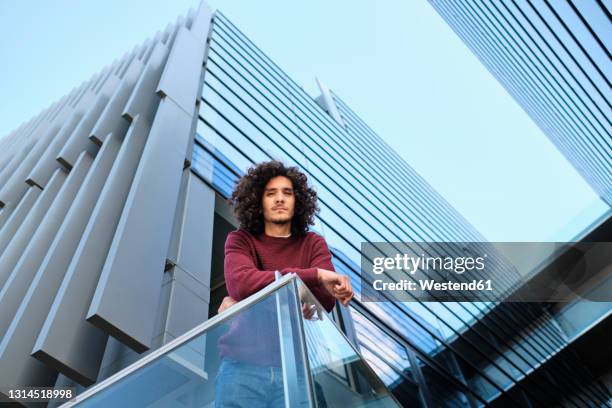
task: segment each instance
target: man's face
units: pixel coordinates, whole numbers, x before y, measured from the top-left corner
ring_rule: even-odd
[[[283,224],[291,222],[294,214],[295,202],[295,197],[292,183],[290,179],[284,176],[278,176],[270,179],[266,185],[263,193],[262,200],[263,213],[264,221],[279,224]]]

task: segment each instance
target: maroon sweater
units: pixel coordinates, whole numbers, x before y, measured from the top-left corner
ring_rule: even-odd
[[[230,296],[239,301],[258,291],[275,280],[274,271],[278,270],[283,275],[290,272],[294,272],[302,279],[328,312],[332,310],[336,299],[323,287],[318,283],[317,268],[334,270],[330,252],[323,237],[313,232],[309,232],[304,236],[300,237],[292,236],[288,238],[271,237],[264,234],[255,236],[245,230],[240,229],[229,233],[225,245],[225,252],[224,269],[226,285]]]
[[[304,236],[292,236],[288,238],[271,237],[264,234],[255,236],[242,228],[230,233],[226,239],[224,267],[225,280],[229,295],[237,301],[242,300],[263,288],[275,280],[274,271],[277,270],[282,274],[294,272],[301,278],[326,311],[331,311],[335,304],[335,298],[318,282],[317,267],[334,271],[330,252],[323,237],[313,232],[309,232]],[[241,361],[263,365],[281,365],[278,356],[278,331],[274,307],[268,310],[263,307],[255,308],[257,315],[242,312],[231,322],[229,331],[219,339],[220,354]]]

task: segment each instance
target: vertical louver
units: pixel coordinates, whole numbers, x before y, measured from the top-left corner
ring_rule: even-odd
[[[34,118],[0,140],[0,383],[4,386],[55,386],[59,372],[85,386],[96,382],[110,334],[139,353],[156,346],[152,342],[176,213],[182,202],[179,191],[185,168],[190,165],[205,55],[212,12],[204,3],[135,48]]]

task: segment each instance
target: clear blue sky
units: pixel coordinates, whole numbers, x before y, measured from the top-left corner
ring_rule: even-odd
[[[308,91],[316,97],[315,75],[337,93],[414,168],[483,234],[492,241],[527,241],[568,240],[609,207],[603,203],[530,119],[425,0],[401,0],[369,2],[359,0],[259,1],[210,0],[210,4],[222,11],[285,71]],[[152,1],[78,1],[57,0],[50,2],[0,2],[0,59],[3,63],[0,85],[4,99],[0,107],[0,137],[43,109],[109,63],[198,3],[194,0]]]

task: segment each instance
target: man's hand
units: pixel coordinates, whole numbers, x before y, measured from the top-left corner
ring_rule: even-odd
[[[218,310],[218,312],[219,314],[226,310],[238,302],[229,296],[225,296],[227,297],[224,297],[222,302]]]
[[[342,305],[347,306],[354,295],[350,281],[348,277],[329,270],[318,268],[318,280],[328,291],[333,296],[340,301]]]

